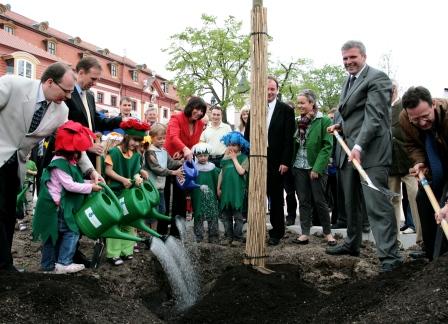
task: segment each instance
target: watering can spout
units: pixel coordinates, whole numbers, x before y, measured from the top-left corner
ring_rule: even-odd
[[[168,216],[165,215],[159,212],[156,207],[153,207],[150,211],[149,215],[150,217],[158,220],[171,221],[172,217]]]
[[[121,231],[117,225],[113,225],[101,235],[102,237],[109,238],[115,238],[120,239],[133,241],[137,242],[141,242],[143,239],[138,237]]]

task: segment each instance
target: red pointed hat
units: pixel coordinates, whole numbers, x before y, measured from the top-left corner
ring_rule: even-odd
[[[134,118],[129,118],[129,119],[120,123],[120,128],[122,128],[127,135],[143,137],[146,135],[146,131],[150,130],[150,126],[147,122],[142,122]]]
[[[85,151],[90,148],[93,144],[93,139],[95,138],[95,134],[88,128],[81,125],[80,123],[69,120],[57,129],[55,145],[55,151],[61,150],[73,152],[76,151]]]

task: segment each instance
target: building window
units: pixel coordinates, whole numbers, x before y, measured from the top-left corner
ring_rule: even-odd
[[[101,103],[101,104],[103,103],[103,99],[104,95],[102,92],[97,92],[97,103]]]
[[[4,28],[4,31],[11,34],[12,35],[14,35],[14,28],[8,25],[4,25],[3,30]]]
[[[137,102],[135,101],[131,101],[132,111],[136,111],[137,109]]]
[[[31,79],[33,75],[33,64],[30,62],[26,60],[20,59],[21,60],[17,60],[17,75],[25,77]]]
[[[112,107],[116,107],[117,105],[117,97],[115,96],[111,96],[111,105]]]
[[[168,109],[163,109],[163,119],[168,119]]]
[[[7,59],[6,62],[5,60],[7,68],[6,73],[9,74],[14,74],[14,60],[12,57],[11,59]]]
[[[56,44],[54,42],[48,41],[47,44],[47,52],[54,55],[56,54]]]
[[[117,65],[115,64],[111,64],[110,69],[111,67],[111,76],[113,77],[117,77],[118,72],[117,69]]]
[[[132,72],[131,70],[131,77],[133,81],[137,82],[138,80],[138,72],[137,70],[133,70]]]
[[[168,93],[169,88],[168,87],[168,82],[162,82],[161,85],[162,89],[164,93]]]

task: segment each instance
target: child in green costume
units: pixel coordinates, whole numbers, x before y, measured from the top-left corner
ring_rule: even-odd
[[[247,187],[247,179],[249,167],[249,161],[247,155],[249,152],[249,144],[240,133],[236,131],[232,131],[221,138],[221,140],[227,147],[225,155],[221,163],[221,170],[218,181],[218,187],[217,192],[220,199],[221,219],[224,225],[225,231],[225,244],[231,244],[237,246],[243,242],[243,236],[242,231],[244,223],[243,213],[245,206],[245,198]]]
[[[194,224],[194,231],[196,242],[201,242],[204,237],[204,222],[207,221],[208,227],[208,239],[209,243],[218,243],[219,239],[218,221],[219,213],[218,201],[216,195],[219,173],[219,169],[212,163],[208,161],[210,149],[209,145],[205,143],[199,143],[192,147],[196,160],[195,165],[198,171],[198,176],[195,181],[201,187],[193,190],[191,196],[192,200]]]
[[[142,157],[138,149],[140,144],[149,128],[149,124],[133,119],[129,119],[120,124],[120,128],[123,129],[125,134],[122,142],[117,146],[110,149],[105,159],[105,173],[109,187],[118,195],[125,189],[129,188],[133,185],[132,180],[138,187],[143,181],[142,177],[148,180],[148,173],[142,169]],[[106,238],[106,256],[109,262],[117,266],[123,264],[123,260],[129,260],[133,259],[134,242],[120,239]],[[120,226],[123,232],[135,235],[135,229],[130,226]]]
[[[55,145],[55,155],[51,162],[42,174],[40,191],[33,220],[33,240],[39,239],[43,241],[41,267],[43,271],[53,271],[57,273],[71,273],[80,271],[84,269],[84,264],[73,264],[73,258],[79,238],[79,230],[75,222],[74,213],[82,206],[85,196],[93,191],[99,191],[103,188],[94,183],[84,181],[82,172],[77,164],[82,151],[86,150],[92,146],[94,135],[89,129],[76,122],[68,121],[57,129]]]

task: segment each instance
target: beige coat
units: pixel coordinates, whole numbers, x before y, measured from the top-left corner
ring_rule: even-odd
[[[22,181],[26,171],[25,163],[27,156],[35,145],[45,138],[54,133],[58,127],[67,121],[68,113],[68,109],[64,102],[57,104],[53,102],[49,105],[48,109],[36,130],[32,133],[28,133],[36,105],[40,81],[38,80],[32,80],[22,77],[7,75],[0,78],[0,168],[17,150],[19,166],[18,171],[18,175]],[[84,172],[93,167],[84,153],[80,163],[81,170]]]

